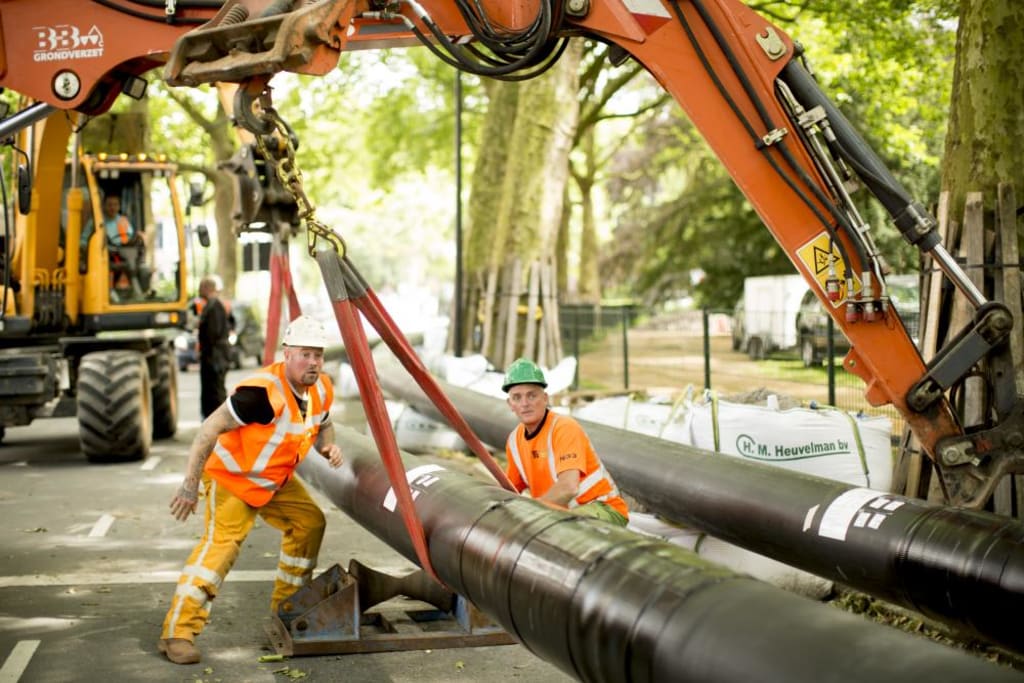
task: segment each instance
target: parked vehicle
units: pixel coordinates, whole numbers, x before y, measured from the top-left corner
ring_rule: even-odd
[[[796,320],[796,329],[799,340],[800,357],[805,367],[820,365],[826,358],[829,333],[829,317],[821,303],[812,290],[807,289],[802,298]],[[886,280],[887,292],[903,323],[914,342],[918,344],[919,310],[919,291],[918,276],[914,274],[889,276]],[[850,343],[840,329],[833,325],[833,349],[836,356],[847,354],[850,348]]]
[[[733,333],[733,349],[745,352],[754,360],[763,359],[768,353],[797,348],[797,339],[795,321],[801,297],[807,287],[802,275],[773,275],[748,277],[744,281],[744,294],[734,310]]]
[[[732,317],[731,342],[731,347],[733,351],[742,351],[745,339],[745,315],[743,298],[737,300]]]
[[[834,325],[829,325],[830,318],[812,289],[807,289],[801,301],[796,321],[796,327],[799,340],[800,356],[804,366],[810,367],[819,365],[826,359],[830,329],[832,333],[833,352],[835,356],[842,356],[850,350],[850,344],[840,328]]]
[[[261,326],[251,305],[237,303],[231,307],[231,316],[234,322],[234,328],[228,337],[231,348],[231,368],[241,369],[245,358],[253,358],[257,366],[262,364],[264,345],[264,337]],[[198,343],[195,330],[180,333],[174,341],[179,371],[186,372],[190,365],[196,365],[199,361]]]

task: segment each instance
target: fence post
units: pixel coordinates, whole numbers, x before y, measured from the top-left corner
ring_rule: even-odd
[[[572,309],[573,325],[572,324],[573,335],[573,352],[576,359],[576,366],[573,381],[573,390],[578,392],[579,388],[580,367],[579,332],[579,307],[575,305]]]
[[[711,358],[710,342],[709,323],[709,311],[705,306],[702,310],[703,332],[704,375],[704,386],[705,390],[711,390],[711,368],[710,364]]]
[[[622,334],[623,352],[624,374],[624,389],[629,390],[629,362],[628,339],[628,313],[630,309],[630,305],[625,305],[619,308],[622,316]]]
[[[835,366],[834,362],[835,356],[834,333],[834,322],[831,316],[826,316],[827,333],[826,356],[828,391],[828,405],[835,407],[836,403]]]

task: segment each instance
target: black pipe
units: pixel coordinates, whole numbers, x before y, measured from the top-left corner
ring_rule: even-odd
[[[1024,611],[1024,523],[990,513],[947,507],[789,471],[639,434],[581,421],[600,457],[621,488],[654,512],[755,552],[903,606],[1016,651],[1024,653],[1024,631],[1017,620]],[[442,388],[485,443],[502,445],[516,421],[502,401],[442,383]],[[431,405],[387,363],[377,367],[382,386],[426,415],[437,416]]]
[[[1017,673],[941,645],[875,624],[708,563],[686,550],[594,520],[573,516],[438,465],[405,458],[407,474],[427,539],[432,564],[442,581],[494,619],[536,655],[583,681],[757,681],[761,682],[938,680],[952,682],[1019,680]],[[389,479],[370,439],[349,429],[337,429],[347,462],[340,470],[331,469],[323,458],[307,457],[298,469],[301,476],[350,516],[413,562],[416,556],[399,514],[394,510]]]

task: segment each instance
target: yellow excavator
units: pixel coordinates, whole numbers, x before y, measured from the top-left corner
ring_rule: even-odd
[[[186,228],[176,166],[164,158],[140,154],[82,152],[74,117],[55,111],[19,131],[11,160],[17,180],[0,238],[0,438],[8,426],[28,425],[38,418],[78,416],[81,450],[92,462],[146,458],[153,440],[173,436],[177,426],[177,373],[171,335],[160,330],[184,326],[187,311]],[[193,190],[188,201],[201,200]]]

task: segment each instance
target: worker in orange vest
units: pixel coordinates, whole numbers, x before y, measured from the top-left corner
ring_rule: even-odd
[[[521,357],[507,367],[502,389],[508,394],[508,405],[520,422],[507,439],[508,478],[517,491],[553,507],[566,509],[575,514],[597,518],[624,527],[628,522],[628,508],[614,481],[599,459],[582,427],[574,418],[553,413],[548,408],[547,384],[543,371],[532,361]]]
[[[199,485],[203,485],[206,503],[203,534],[185,564],[165,618],[158,648],[174,664],[193,664],[201,659],[194,642],[209,618],[210,608],[258,515],[283,534],[270,612],[311,579],[326,526],[323,512],[292,473],[312,447],[336,468],[343,463],[342,451],[334,441],[334,429],[329,415],[334,389],[328,376],[322,373],[327,336],[322,324],[308,316],[299,316],[288,326],[283,338],[283,360],[263,368],[237,385],[228,399],[204,420],[190,447],[184,481],[169,505],[173,517],[183,522],[196,510]]]
[[[102,207],[104,232],[108,245],[115,247],[127,246],[143,248],[144,244],[142,236],[135,228],[127,217],[121,213],[121,199],[118,194],[111,192],[103,197]],[[131,275],[129,266],[111,269],[111,288],[117,290],[132,290]],[[82,245],[84,249],[95,228],[91,221],[82,232]],[[111,255],[111,264],[117,266],[125,262],[122,256],[115,251]]]

